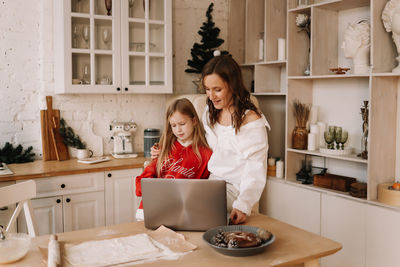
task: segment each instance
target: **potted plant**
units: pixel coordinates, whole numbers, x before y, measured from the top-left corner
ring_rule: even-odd
[[[297,99],[293,101],[293,114],[295,121],[295,127],[292,134],[292,148],[297,149],[302,149],[302,150],[307,148],[307,144],[308,132],[306,126],[309,117],[310,109],[310,105],[304,104],[299,101]]]
[[[60,126],[59,130],[60,134],[63,138],[64,144],[70,147],[75,148],[76,148],[76,157],[79,159],[91,157],[94,153],[92,151],[87,149],[86,143],[83,142],[79,136],[79,135],[75,134],[72,128],[68,126],[63,118],[61,118],[60,121]]]

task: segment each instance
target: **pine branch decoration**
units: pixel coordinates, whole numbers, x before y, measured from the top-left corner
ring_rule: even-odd
[[[218,47],[224,43],[224,39],[218,38],[220,31],[219,27],[215,27],[215,23],[213,21],[212,14],[214,4],[212,2],[208,8],[206,14],[207,20],[202,25],[198,33],[201,37],[201,43],[194,43],[191,49],[191,53],[192,59],[187,60],[187,65],[190,67],[185,70],[185,72],[190,73],[196,73],[200,74],[205,64],[213,57],[213,53]],[[221,54],[229,54],[228,51],[221,51]]]
[[[3,148],[0,149],[0,162],[7,163],[5,164],[18,163],[22,163],[35,161],[34,160],[35,153],[32,152],[33,147],[29,145],[28,149],[24,150],[22,146],[23,145],[18,145],[18,146],[14,148],[14,146],[8,142],[7,141]]]
[[[84,149],[86,148],[86,144],[81,140],[79,136],[75,134],[72,128],[68,126],[63,118],[61,118],[60,121],[60,126],[59,130],[60,134],[63,138],[64,143],[65,145],[79,149]]]

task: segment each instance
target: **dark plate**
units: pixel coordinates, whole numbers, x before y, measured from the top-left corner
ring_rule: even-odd
[[[261,243],[258,247],[240,248],[226,248],[217,246],[213,243],[212,239],[220,230],[225,232],[236,231],[250,232],[251,233],[257,234],[258,227],[249,226],[243,225],[230,225],[228,226],[221,226],[210,229],[206,231],[203,235],[203,240],[209,245],[217,251],[225,255],[232,256],[240,257],[254,255],[263,252],[269,244],[274,243],[275,237],[272,233],[272,237],[268,241]]]

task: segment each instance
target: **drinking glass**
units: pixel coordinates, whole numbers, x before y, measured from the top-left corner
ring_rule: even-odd
[[[84,25],[82,31],[82,36],[86,43],[86,48],[89,49],[89,45],[90,31],[89,25]]]
[[[112,4],[112,0],[105,0],[105,6],[107,10],[107,15],[110,16],[111,14]]]
[[[78,48],[78,42],[81,32],[80,34],[80,29],[78,25],[75,24],[73,27],[73,48]]]
[[[327,148],[330,149],[334,149],[334,143],[333,145],[334,139],[334,133],[329,131],[325,131],[324,133],[324,137],[325,141],[327,144]]]
[[[83,76],[82,78],[83,84],[90,84],[90,69],[88,64],[85,64],[83,68]]]
[[[340,149],[341,146],[340,145],[341,140],[342,136],[342,131],[341,127],[338,127],[335,131],[334,138],[336,142],[336,149]]]
[[[108,42],[110,41],[111,37],[111,32],[109,28],[104,28],[102,34],[102,38],[106,49],[108,49]]]
[[[136,0],[129,0],[129,16],[130,18],[133,17],[133,11],[134,1]]]
[[[348,133],[347,131],[343,131],[342,134],[340,142],[341,144],[341,149],[344,150],[344,145],[348,139]]]

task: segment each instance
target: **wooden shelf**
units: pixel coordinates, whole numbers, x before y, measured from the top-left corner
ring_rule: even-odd
[[[256,93],[252,93],[252,95],[257,96],[286,96],[286,93],[284,92],[254,92]]]
[[[358,157],[357,158],[357,154],[344,155],[342,156],[326,154],[316,151],[305,150],[301,150],[289,148],[287,148],[287,151],[290,152],[308,155],[323,157],[328,158],[336,159],[345,161],[358,162],[356,163],[368,164],[368,160],[362,159]]]
[[[312,79],[310,80],[317,79],[338,79],[355,78],[368,78],[371,76],[368,74],[359,75],[355,74],[348,74],[338,75],[332,74],[330,75],[320,75],[302,76],[288,76],[288,79]]]

